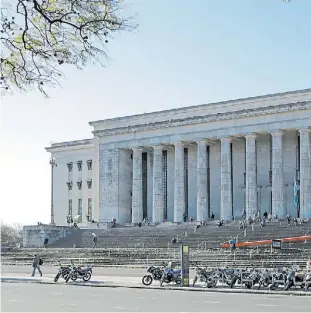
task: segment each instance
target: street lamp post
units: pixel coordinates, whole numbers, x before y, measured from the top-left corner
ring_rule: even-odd
[[[57,166],[55,159],[50,159],[49,165],[50,163],[51,167],[51,220],[50,224],[53,225],[55,225],[54,218],[54,210],[53,193],[54,193],[53,190],[54,177],[53,176],[54,171],[54,167],[58,167]]]

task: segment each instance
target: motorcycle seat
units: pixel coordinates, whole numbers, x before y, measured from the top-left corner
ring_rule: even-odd
[[[80,267],[79,270],[83,271],[87,271],[91,269],[91,267]]]

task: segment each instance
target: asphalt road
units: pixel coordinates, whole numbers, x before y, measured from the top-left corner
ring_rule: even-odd
[[[311,302],[311,297],[282,296],[243,294],[230,294],[158,290],[129,289],[119,288],[102,288],[62,285],[21,284],[10,283],[6,283],[1,285],[1,311],[6,312],[97,312],[202,312],[212,311],[217,312],[305,312],[310,312]]]

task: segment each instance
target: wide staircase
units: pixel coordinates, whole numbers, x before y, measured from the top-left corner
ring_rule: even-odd
[[[205,226],[201,226],[195,230],[195,223],[171,224],[162,224],[154,226],[143,225],[141,228],[137,226],[125,227],[118,226],[114,228],[90,230],[86,229],[81,229],[72,233],[68,236],[49,245],[52,248],[72,248],[74,244],[79,248],[88,248],[92,247],[92,233],[96,234],[98,240],[96,248],[174,248],[174,244],[170,243],[173,237],[177,238],[177,244],[186,244],[193,248],[202,248],[206,249],[215,248],[219,248],[221,243],[226,242],[232,238],[234,238],[239,241],[252,241],[268,239],[279,239],[279,238],[311,235],[311,221],[297,226],[290,226],[283,222],[269,222],[266,227],[260,228],[258,224],[251,226],[246,226],[246,231],[239,230],[238,221],[233,221],[222,227],[217,227],[216,222],[210,222]],[[286,244],[285,247],[297,247],[304,248],[311,247],[311,242],[304,243]]]
[[[9,252],[3,252],[1,258],[2,265],[31,265],[33,260],[33,254],[38,253],[44,261],[44,265],[49,265],[68,264],[72,261],[76,264],[86,265],[91,264],[96,267],[107,266],[127,266],[146,267],[152,265],[160,265],[170,261],[174,261],[180,264],[180,247],[174,248],[116,248],[108,249],[98,248],[94,249],[88,248],[69,248],[63,249],[59,248],[51,249],[47,248],[33,249],[21,249]],[[306,262],[311,256],[311,250],[303,249],[285,249],[273,251],[266,248],[246,249],[248,250],[237,249],[233,252],[228,249],[190,249],[190,265],[193,266],[199,265],[211,268],[228,266],[229,267],[258,267],[277,268],[285,266],[288,267],[294,264],[298,265],[303,268],[306,266]]]

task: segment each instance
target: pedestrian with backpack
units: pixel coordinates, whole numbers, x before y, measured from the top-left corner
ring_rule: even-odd
[[[40,275],[41,276],[42,276],[42,272],[40,268],[40,267],[43,263],[43,261],[38,254],[36,254],[34,255],[33,266],[33,271],[31,276],[34,277],[35,275],[35,273],[36,269],[37,269]]]

